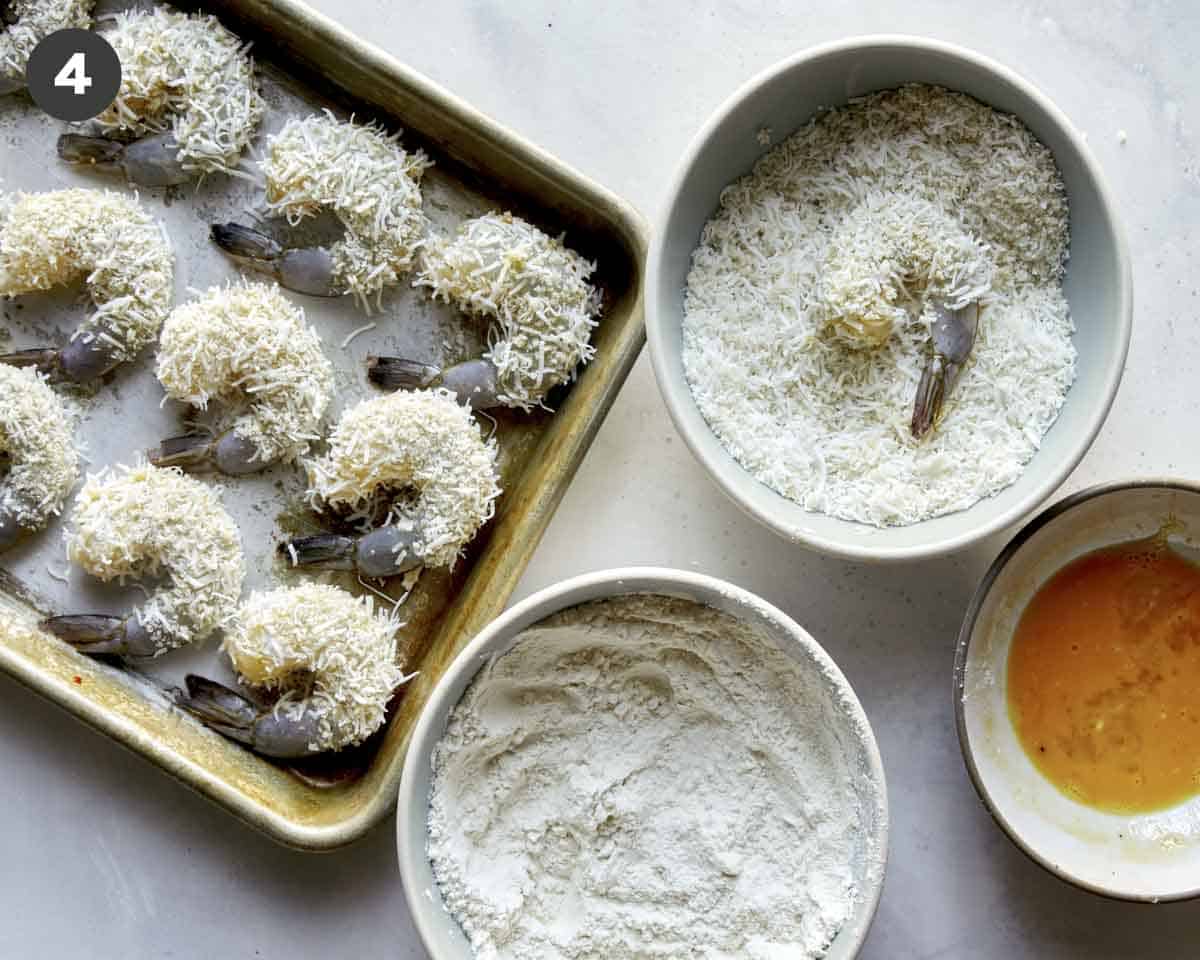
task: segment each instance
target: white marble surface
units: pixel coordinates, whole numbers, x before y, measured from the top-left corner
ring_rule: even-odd
[[[1117,194],[1134,252],[1137,311],[1129,366],[1115,410],[1068,488],[1133,474],[1200,476],[1197,281],[1189,247],[1200,221],[1200,158],[1190,125],[1200,104],[1200,5],[1180,2],[887,0],[817,3],[660,0],[393,3],[389,0],[314,0],[319,7],[653,214],[677,157],[697,127],[733,87],[773,61],[812,43],[864,32],[912,32],[960,42],[1007,63],[1041,87],[1085,130]],[[871,958],[1168,957],[1194,955],[1200,943],[1200,904],[1139,907],[1107,902],[1067,887],[1030,863],[996,829],[975,798],[959,757],[950,698],[952,647],[965,601],[1003,537],[948,560],[878,570],[824,559],[779,542],[727,504],[674,436],[644,356],[633,373],[522,583],[520,596],[575,572],[628,563],[662,563],[725,576],[782,606],[815,634],[846,671],[874,724],[889,775],[893,822],[891,860],[883,901],[864,955]],[[0,688],[0,957],[425,957],[406,913],[395,865],[390,821],[349,850],[319,857],[281,849],[5,678]]]

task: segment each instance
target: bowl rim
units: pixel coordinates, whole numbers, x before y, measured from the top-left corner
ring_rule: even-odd
[[[712,575],[661,566],[626,566],[585,573],[548,585],[515,604],[481,630],[456,656],[437,682],[409,739],[397,798],[396,825],[397,854],[403,890],[415,926],[426,950],[434,960],[446,960],[434,951],[433,930],[435,922],[434,901],[419,890],[411,871],[415,863],[428,860],[424,846],[414,850],[408,841],[408,827],[415,817],[427,821],[428,797],[416,795],[419,766],[429,763],[436,717],[445,711],[450,689],[468,670],[472,678],[482,666],[480,659],[493,645],[504,643],[506,652],[519,629],[588,600],[571,599],[582,590],[606,588],[595,600],[638,594],[717,598],[747,608],[785,634],[812,656],[844,702],[867,759],[868,779],[873,783],[875,862],[868,876],[870,887],[862,892],[861,920],[850,942],[850,957],[857,956],[869,934],[882,896],[890,845],[890,809],[886,776],[877,738],[859,698],[838,665],[815,637],[786,613],[749,590]],[[427,741],[431,749],[419,749]]]
[[[1081,133],[1055,104],[1033,84],[996,60],[954,43],[916,35],[884,33],[859,35],[809,47],[764,69],[737,88],[704,123],[687,146],[672,175],[654,222],[646,269],[645,320],[651,360],[660,393],[677,432],[711,479],[739,508],[778,535],[822,553],[844,559],[874,562],[896,562],[933,558],[961,550],[1013,524],[1045,502],[1082,460],[1107,418],[1117,394],[1131,342],[1133,305],[1132,270],[1125,227],[1103,171]],[[669,324],[658,308],[658,293],[668,225],[687,176],[714,133],[736,113],[751,94],[781,75],[818,59],[871,48],[898,48],[950,57],[989,72],[1035,103],[1062,132],[1081,158],[1085,173],[1095,185],[1102,217],[1111,224],[1115,239],[1120,327],[1118,347],[1102,377],[1103,399],[1095,407],[1066,454],[1029,493],[1001,513],[958,534],[908,546],[882,546],[818,534],[801,525],[783,520],[771,509],[760,509],[739,494],[734,476],[761,483],[735,460],[731,469],[725,461],[708,455],[685,424],[684,410],[695,403],[686,382],[676,386],[669,376],[665,330]],[[812,118],[800,118],[800,125]]]
[[[963,701],[970,644],[981,611],[995,582],[1008,564],[1033,536],[1056,519],[1087,502],[1108,495],[1150,488],[1180,491],[1200,495],[1200,484],[1180,478],[1167,476],[1149,476],[1107,482],[1091,486],[1069,495],[1049,506],[1028,522],[1008,543],[990,566],[968,604],[956,642],[953,676],[953,696],[956,731],[965,767],[978,798],[1000,829],[1017,848],[1039,866],[1059,879],[1088,892],[1116,901],[1146,903],[1164,903],[1191,900],[1200,897],[1200,884],[1189,889],[1166,895],[1137,894],[1109,885],[1092,882],[1079,877],[1063,866],[1048,859],[1024,839],[996,804],[976,762],[966,722],[966,709]]]

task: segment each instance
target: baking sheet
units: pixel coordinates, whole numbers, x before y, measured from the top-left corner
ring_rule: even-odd
[[[504,492],[493,520],[453,571],[424,571],[401,609],[407,623],[399,638],[404,665],[421,674],[397,699],[389,727],[363,748],[290,768],[259,759],[171,709],[166,692],[191,671],[230,683],[232,674],[215,641],[126,667],[86,658],[30,628],[39,614],[79,612],[127,613],[143,596],[139,588],[107,588],[65,562],[61,521],[0,557],[0,603],[8,609],[0,626],[0,665],[285,842],[308,848],[334,847],[364,832],[392,804],[407,732],[432,684],[459,647],[503,606],[641,344],[640,276],[644,233],[637,215],[614,198],[299,3],[271,1],[204,4],[253,45],[268,110],[253,151],[290,116],[328,108],[341,118],[379,119],[391,130],[403,127],[405,148],[424,147],[436,162],[421,184],[432,229],[448,233],[462,220],[496,208],[510,209],[555,233],[565,230],[567,243],[597,262],[605,312],[595,339],[599,354],[574,386],[551,394],[548,411],[495,413]],[[480,353],[485,329],[404,283],[386,294],[371,317],[348,297],[332,300],[288,295],[306,311],[336,369],[337,394],[330,417],[376,391],[366,382],[364,360],[368,353],[395,354],[443,365]],[[185,432],[185,406],[163,400],[149,351],[93,388],[70,391],[89,472],[114,463],[130,463],[163,438]],[[141,203],[167,227],[176,251],[176,302],[242,274],[208,239],[208,224],[232,219],[252,223],[262,186],[231,177],[209,177],[202,184],[140,191]],[[278,467],[248,478],[207,475],[240,527],[247,560],[246,591],[302,578],[278,559],[277,546],[284,535],[322,529],[300,500],[305,485],[298,467]],[[130,189],[119,181],[62,164],[54,156],[55,139],[65,128],[20,95],[0,102],[0,176],[5,190],[42,190],[78,186]],[[0,351],[65,341],[85,307],[82,289],[66,289],[4,303]],[[331,224],[320,222],[299,232],[304,242],[322,238]],[[352,574],[323,574],[324,578],[361,592]],[[283,223],[267,220],[264,227],[282,237],[298,236]],[[398,579],[380,586],[397,599],[405,589]],[[125,5],[101,1],[99,15]],[[367,322],[377,326],[345,341]]]

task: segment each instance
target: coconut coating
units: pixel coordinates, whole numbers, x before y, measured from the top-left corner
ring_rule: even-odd
[[[214,287],[197,299],[178,306],[166,320],[161,334],[156,373],[169,397],[205,409],[212,400],[233,409],[249,408],[224,425],[252,443],[263,462],[290,462],[308,451],[310,442],[318,438],[320,423],[334,393],[333,367],[322,351],[319,335],[306,323],[303,310],[285,297],[276,284],[245,282],[226,287]]]
[[[69,189],[49,192],[9,194],[0,199],[0,296],[11,297],[85,279],[95,310],[82,321],[74,336],[103,339],[110,347],[114,361],[127,361],[155,338],[172,304],[174,277],[174,256],[163,228],[142,209],[133,196],[95,189]]]
[[[133,467],[110,468],[88,478],[77,497],[67,537],[68,558],[102,581],[164,576],[167,581],[156,588],[135,614],[158,647],[155,655],[185,644],[203,640],[235,619],[246,568],[238,529],[213,490],[175,468],[158,468],[141,463]]]
[[[418,520],[419,537],[413,545],[427,567],[452,566],[461,551],[494,512],[494,501],[500,492],[497,473],[497,449],[494,439],[485,439],[467,407],[459,405],[451,392],[441,389],[394,393],[362,401],[344,414],[330,435],[326,455],[307,462],[310,501],[316,509],[326,504],[370,515],[381,496],[392,494],[398,487],[416,490],[416,503],[396,502],[389,521],[404,524]]]
[[[868,349],[880,346],[889,339],[896,325],[906,323],[913,298],[936,298],[954,309],[989,292],[992,270],[982,247],[945,211],[920,197],[887,195],[876,192],[865,197],[833,231],[823,271],[822,303],[828,304],[826,323],[833,336],[853,348]]]
[[[156,7],[152,9],[120,12],[104,35],[119,56],[123,69],[121,86],[114,103],[93,121],[100,130],[123,137],[140,137],[169,130],[178,147],[183,168],[201,173],[234,171],[266,108],[255,81],[253,64],[242,42],[211,15],[187,14]]]
[[[318,724],[319,739],[307,746],[314,753],[360,743],[383,724],[387,705],[395,688],[405,679],[398,663],[395,634],[400,624],[392,615],[376,610],[370,597],[355,597],[339,587],[308,582],[295,587],[252,593],[223,644],[243,682],[282,694],[276,709],[289,719],[297,720],[308,711],[316,711],[321,718]]]
[[[10,15],[13,22],[0,33],[0,76],[17,81],[24,87],[24,76],[29,56],[40,41],[50,34],[63,29],[90,29],[93,0],[11,0]]]
[[[330,247],[335,280],[365,306],[386,287],[393,285],[413,266],[414,256],[424,240],[426,229],[419,180],[432,163],[419,151],[409,153],[399,146],[396,135],[387,135],[379,127],[339,121],[330,113],[290,119],[270,140],[261,167],[266,179],[266,199],[269,210],[284,217],[293,226],[325,209],[333,212],[345,229],[344,237]]]
[[[510,214],[491,213],[464,223],[453,241],[431,244],[423,254],[423,267],[415,283],[432,288],[433,295],[468,313],[495,321],[485,356],[496,368],[505,405],[527,409],[538,404],[552,387],[572,380],[579,365],[594,356],[590,338],[599,308],[599,292],[586,281],[596,266],[529,223]]]
[[[0,365],[0,451],[7,454],[11,464],[8,474],[0,483],[0,512],[13,515],[21,527],[31,530],[42,529],[52,516],[57,514],[78,477],[78,457],[70,427],[71,419],[59,397],[33,369]]]

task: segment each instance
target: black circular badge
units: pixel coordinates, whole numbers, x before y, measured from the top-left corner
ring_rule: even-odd
[[[77,122],[90,119],[98,115],[112,103],[118,93],[122,74],[119,59],[110,44],[98,34],[83,29],[63,29],[48,35],[39,42],[29,57],[26,74],[27,87],[36,104],[49,115],[64,121]]]

